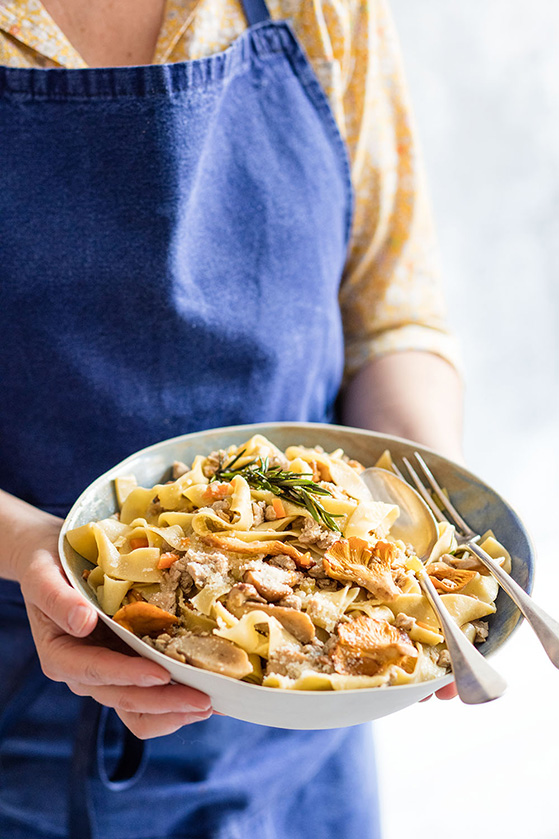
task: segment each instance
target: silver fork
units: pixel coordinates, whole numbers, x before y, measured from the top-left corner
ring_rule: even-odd
[[[424,499],[439,522],[450,522],[455,525],[458,545],[465,547],[479,558],[497,580],[505,592],[510,596],[534,631],[555,667],[559,668],[559,623],[552,618],[540,607],[532,599],[500,565],[485,551],[477,543],[480,538],[464,520],[442,490],[431,471],[420,454],[413,452],[420,469],[445,511],[446,516],[437,505],[413,466],[406,457],[402,458],[415,487]],[[394,471],[404,480],[410,483],[394,463]]]

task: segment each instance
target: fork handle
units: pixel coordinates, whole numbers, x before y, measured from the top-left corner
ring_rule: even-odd
[[[481,561],[491,572],[519,609],[536,634],[548,656],[554,665],[559,669],[559,623],[552,618],[540,607],[531,598],[516,582],[493,558],[474,542],[469,541],[465,544]]]
[[[418,581],[440,622],[450,656],[457,690],[460,698],[465,704],[479,704],[494,700],[503,694],[506,688],[506,682],[488,663],[481,654],[466,637],[449,613],[426,572],[418,574]]]

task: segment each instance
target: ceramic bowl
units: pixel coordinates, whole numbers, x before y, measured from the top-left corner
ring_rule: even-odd
[[[85,523],[110,516],[118,509],[114,488],[114,478],[133,473],[140,485],[151,486],[168,476],[170,466],[174,460],[190,463],[195,455],[242,443],[255,433],[263,434],[282,450],[294,443],[309,447],[320,445],[328,452],[342,447],[348,455],[367,466],[373,465],[382,452],[389,448],[395,460],[416,450],[421,452],[465,519],[480,533],[490,528],[512,555],[512,576],[527,591],[531,590],[534,560],[534,553],[528,536],[519,518],[507,503],[483,481],[463,468],[425,448],[396,437],[335,425],[300,423],[268,423],[221,428],[181,436],[155,444],[132,455],[93,482],[77,500],[66,519],[61,532],[59,547],[62,564],[71,584],[93,604],[102,620],[124,641],[139,654],[155,661],[169,671],[174,680],[209,694],[214,710],[244,721],[287,729],[324,729],[350,726],[389,715],[415,703],[452,681],[451,675],[418,684],[340,691],[293,691],[252,685],[176,661],[154,650],[102,612],[82,576],[84,569],[94,567],[73,550],[65,537],[67,531]],[[497,612],[489,618],[489,638],[479,649],[484,655],[491,656],[509,637],[519,623],[520,612],[504,592],[500,591],[496,602]]]

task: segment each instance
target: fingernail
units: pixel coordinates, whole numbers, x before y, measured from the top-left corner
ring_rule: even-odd
[[[70,612],[68,618],[68,624],[71,631],[76,634],[80,634],[89,622],[91,615],[91,610],[87,607],[83,605],[76,605]]]
[[[151,686],[160,686],[169,683],[169,676],[161,675],[149,675],[141,678],[140,682],[142,686],[150,687]]]
[[[211,716],[211,709],[207,709],[203,711],[193,711],[186,715],[189,720],[194,722],[203,721],[207,719]]]
[[[211,709],[211,704],[209,698],[198,698],[200,699],[195,698],[191,699],[190,703],[194,709],[196,709],[195,713],[199,712],[202,713],[208,713]]]

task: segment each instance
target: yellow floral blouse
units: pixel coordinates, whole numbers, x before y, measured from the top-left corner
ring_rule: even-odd
[[[273,19],[289,18],[330,100],[349,151],[356,199],[351,244],[340,294],[346,340],[346,375],[351,376],[367,361],[389,352],[413,349],[436,353],[455,364],[455,343],[447,329],[438,269],[437,250],[407,96],[398,44],[385,0],[267,0]],[[223,50],[247,27],[240,0],[167,0],[164,19],[153,62],[164,63],[195,59]],[[0,0],[0,66],[83,68],[87,65],[38,0]]]

